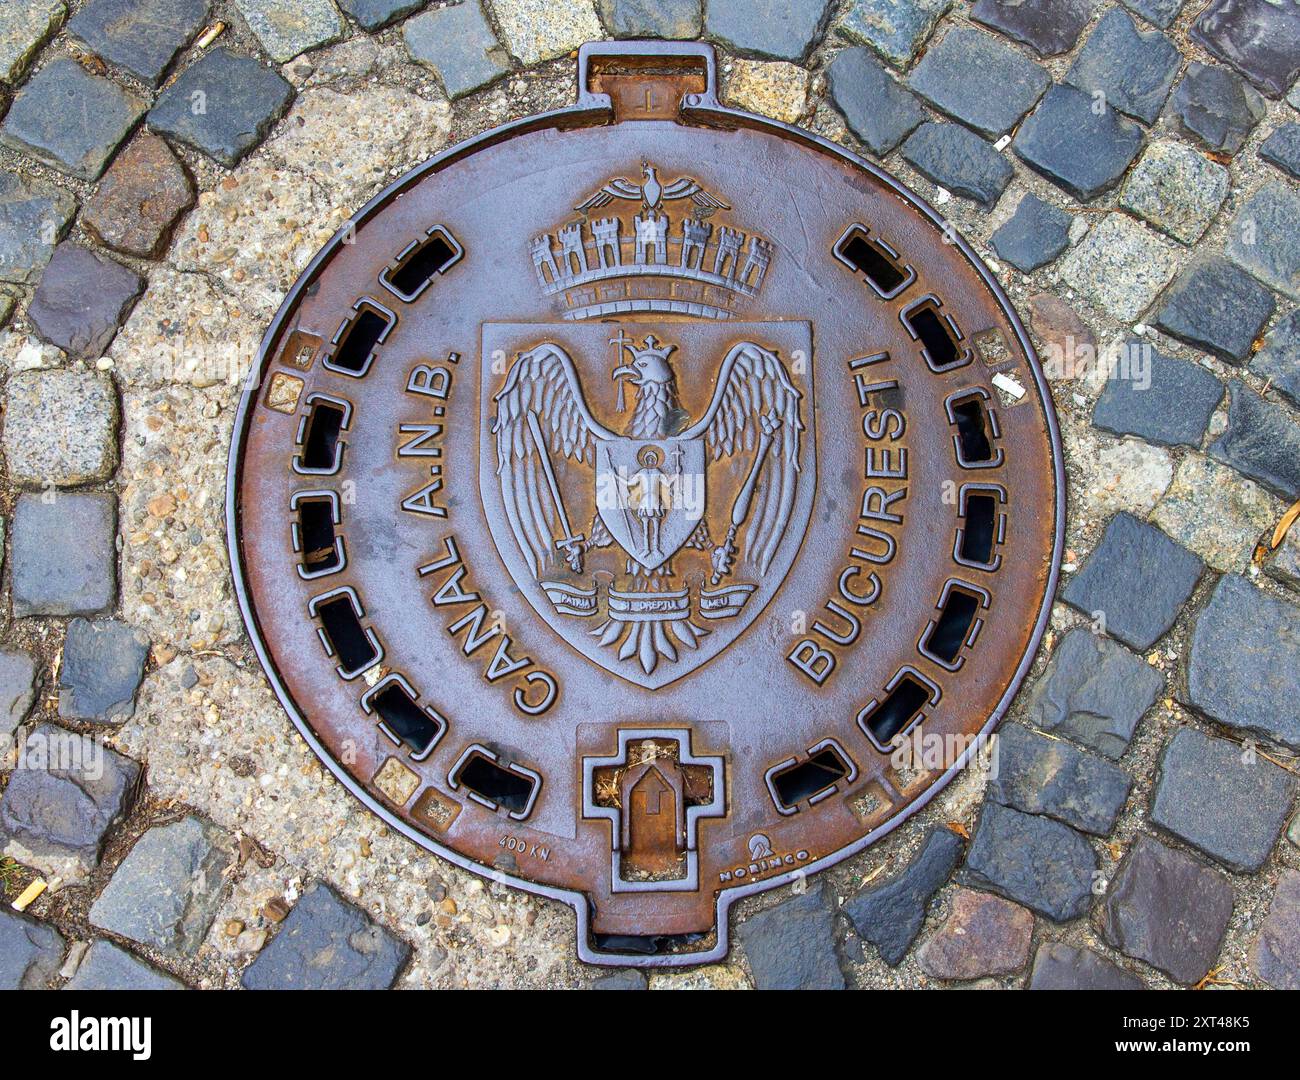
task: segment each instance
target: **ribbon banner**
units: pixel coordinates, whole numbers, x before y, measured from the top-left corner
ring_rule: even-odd
[[[586,617],[596,613],[598,605],[598,586],[594,582],[591,590],[580,589],[564,583],[549,581],[540,582],[548,597],[557,612],[582,617]]]
[[[734,617],[742,611],[757,586],[750,584],[738,584],[715,589],[699,588],[698,607],[693,611],[689,589],[664,592],[629,592],[609,588],[606,593],[609,619],[620,623],[641,622],[667,622],[687,620],[696,612],[703,618],[715,620]],[[600,598],[600,584],[593,579],[592,588],[584,589],[566,583],[547,580],[540,582],[556,612],[587,618],[598,613]]]
[[[739,584],[711,590],[701,588],[699,596],[699,614],[706,619],[715,619],[732,618],[741,612],[756,587],[751,584]]]

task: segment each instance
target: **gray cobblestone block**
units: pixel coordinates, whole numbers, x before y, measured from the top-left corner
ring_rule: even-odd
[[[831,100],[844,117],[848,128],[878,157],[889,153],[925,119],[925,114],[913,95],[893,78],[866,48],[851,48],[838,52],[826,69]]]
[[[1233,742],[1208,736],[1192,728],[1180,728],[1166,747],[1160,763],[1160,776],[1151,810],[1151,821],[1236,871],[1253,872],[1263,864],[1285,825],[1295,793],[1295,784],[1288,772],[1257,754]]]
[[[1233,890],[1225,875],[1146,835],[1139,835],[1107,892],[1101,910],[1102,934],[1112,946],[1161,970],[1180,983],[1193,984],[1205,975],[1217,957],[1233,908]]]
[[[1280,126],[1272,132],[1260,147],[1259,152],[1261,158],[1275,165],[1296,179],[1300,179],[1300,123],[1288,123]]]
[[[342,900],[330,887],[318,883],[301,897],[273,939],[241,977],[246,989],[387,989],[392,986],[410,954],[410,946],[370,920],[363,910]]]
[[[927,122],[916,129],[903,145],[902,153],[905,160],[929,179],[956,194],[972,199],[987,209],[993,206],[1010,181],[1014,171],[1010,163],[997,152],[989,142],[960,124]]]
[[[113,494],[69,492],[55,496],[24,494],[19,497],[14,518],[12,548],[12,586],[14,615],[96,615],[111,606],[116,596],[116,498]]]
[[[1132,781],[1122,769],[1104,759],[1076,748],[1066,741],[1035,732],[1018,723],[1003,724],[998,733],[998,767],[988,786],[989,797],[1007,806],[1032,814],[1044,814],[1082,831],[1103,836],[1110,834],[1128,796]]]
[[[751,917],[737,927],[737,937],[749,962],[756,989],[796,990],[801,989],[845,989],[845,980],[839,964],[834,935],[835,923],[835,903],[826,885],[822,882]]]
[[[743,55],[798,62],[804,60],[825,31],[829,8],[828,0],[709,0],[705,18],[705,29],[708,36]]]
[[[332,0],[233,0],[236,6],[268,55],[282,64],[304,52],[338,40],[344,34],[345,24]]]
[[[69,33],[103,59],[122,68],[145,83],[157,85],[180,51],[205,24],[210,12],[210,0],[91,0],[68,24]]]
[[[646,975],[638,969],[623,969],[612,974],[604,976],[593,981],[589,989],[603,991],[642,990],[648,990],[648,981]]]
[[[1225,68],[1192,62],[1172,95],[1172,110],[1182,131],[1198,139],[1210,149],[1231,154],[1241,149],[1253,128],[1265,115],[1264,99],[1255,88],[1239,76]]]
[[[24,284],[35,283],[47,264],[58,242],[66,233],[76,210],[76,200],[59,188],[25,179],[11,172],[0,172],[0,280]]]
[[[1033,990],[1144,990],[1145,986],[1140,978],[1125,971],[1094,951],[1084,948],[1075,948],[1060,942],[1043,942],[1036,953],[1028,989]]]
[[[483,14],[477,0],[468,0],[463,5],[426,12],[403,24],[402,32],[406,48],[414,60],[431,69],[439,76],[449,97],[458,98],[493,82],[508,70],[508,58]]]
[[[1096,0],[977,0],[972,9],[971,18],[1031,47],[1041,56],[1047,57],[1067,52],[1074,47],[1082,30],[1092,17]]]
[[[941,111],[992,137],[997,137],[1010,130],[1037,102],[1049,85],[1050,79],[1045,71],[1018,51],[986,33],[969,27],[954,27],[939,42],[929,47],[909,78],[910,87]]]
[[[62,936],[52,927],[6,910],[0,910],[0,990],[26,990],[47,989],[57,973],[62,962],[64,943]]]
[[[868,46],[896,67],[905,67],[920,50],[930,36],[939,20],[952,6],[954,0],[850,0],[838,26],[838,33],[848,41]]]
[[[1098,859],[1088,841],[1072,828],[1046,817],[1024,813],[989,800],[984,806],[964,868],[957,876],[962,883],[997,893],[1058,922],[1076,918],[1087,910]]]
[[[18,92],[0,129],[0,142],[56,169],[83,180],[95,180],[101,175],[115,149],[125,140],[143,114],[146,103],[109,80],[89,74],[74,60],[59,57],[46,65]]]
[[[1294,590],[1300,591],[1300,535],[1293,528],[1287,534],[1279,546],[1269,554],[1264,563],[1264,571],[1273,579]],[[1300,816],[1298,816],[1296,836],[1300,838]]]
[[[1211,417],[1225,395],[1223,384],[1210,372],[1198,364],[1169,356],[1140,341],[1133,340],[1126,343],[1129,356],[1145,357],[1144,365],[1126,373],[1115,373],[1107,380],[1094,408],[1093,422],[1098,428],[1119,435],[1135,435],[1151,443],[1168,446],[1186,445],[1200,446]]]
[[[1126,7],[1154,25],[1167,30],[1176,19],[1187,0],[1122,0]]]
[[[1042,678],[1033,688],[1029,702],[1030,718],[1042,728],[1068,737],[1111,758],[1119,758],[1127,747],[1139,721],[1164,689],[1164,680],[1158,671],[1115,641],[1076,627],[1065,634],[1054,651]]]
[[[59,676],[59,715],[66,718],[105,721],[121,720],[133,715],[135,694],[141,682],[150,644],[144,635],[121,621],[109,619],[93,622],[76,618],[69,624]]]
[[[1090,200],[1115,186],[1142,147],[1143,137],[1138,127],[1107,106],[1099,116],[1093,109],[1092,98],[1071,86],[1055,85],[1048,90],[1036,108],[1020,126],[1013,143],[1016,153],[1032,168],[1082,201]]]
[[[9,379],[3,438],[4,451],[10,480],[23,487],[70,486],[108,479],[117,465],[117,431],[119,415],[116,393],[110,380],[96,373],[65,370],[19,372]]]
[[[615,38],[645,38],[690,39],[700,35],[702,28],[701,0],[598,0],[597,7],[604,26]]]
[[[1229,413],[1227,430],[1207,448],[1210,455],[1258,482],[1289,501],[1300,497],[1300,426],[1285,407],[1265,400],[1243,384],[1234,381],[1229,384]]]
[[[147,118],[148,125],[154,131],[189,145],[229,168],[233,166],[264,139],[272,124],[284,113],[293,97],[293,87],[277,73],[251,58],[220,47],[211,50],[181,73],[161,94]]]
[[[89,922],[96,927],[178,957],[192,956],[203,942],[219,907],[225,872],[234,858],[229,842],[215,826],[192,816],[149,830],[136,842],[89,911]]]
[[[63,0],[24,0],[24,2],[7,2],[0,6],[0,83],[15,84],[24,74],[37,52],[56,32],[66,18],[67,8]]]
[[[1137,650],[1147,649],[1172,626],[1180,609],[1192,593],[1203,569],[1201,560],[1159,530],[1124,511],[1112,518],[1097,546],[1080,570],[1071,577],[1062,594],[1062,599],[1091,618],[1104,615],[1105,631]]]
[[[393,23],[421,9],[427,4],[429,0],[338,0],[339,7],[350,16],[365,30],[373,32]]]
[[[1249,368],[1270,381],[1271,385],[1294,403],[1300,406],[1300,309],[1295,309],[1279,319],[1273,328],[1265,338],[1263,345],[1251,361]]]
[[[1069,243],[1070,215],[1040,199],[1032,193],[1026,193],[1019,202],[1012,217],[995,231],[990,241],[998,255],[1024,273],[1029,273],[1052,261],[1065,251]]]
[[[1278,990],[1300,990],[1300,871],[1288,868],[1281,871],[1269,908],[1252,951],[1252,967],[1259,978]]]
[[[1172,286],[1155,318],[1155,325],[1168,334],[1191,345],[1208,351],[1231,363],[1240,364],[1250,355],[1253,344],[1275,311],[1276,301],[1273,294],[1240,269],[1218,256],[1211,256],[1184,270]]]
[[[186,990],[183,983],[138,959],[111,942],[102,939],[94,942],[86,953],[72,978],[63,987],[67,990]]]
[[[128,267],[71,241],[57,247],[45,270],[28,309],[28,318],[43,339],[80,359],[92,360],[103,356],[144,287],[144,280]]]
[[[1181,63],[1181,56],[1173,44],[1159,31],[1141,31],[1127,12],[1117,8],[1107,12],[1092,31],[1066,75],[1065,81],[1092,95],[1100,94],[1110,106],[1125,114],[1150,123],[1159,115]]]
[[[1212,54],[1237,69],[1265,94],[1275,98],[1284,95],[1300,73],[1300,9],[1292,3],[1274,3],[1269,0],[1212,0],[1192,26],[1190,38]]]
[[[1164,233],[1186,244],[1193,244],[1202,237],[1228,195],[1231,179],[1227,169],[1186,144],[1169,139],[1150,144],[1124,182],[1119,201],[1120,206],[1136,214]]]
[[[1104,215],[1062,259],[1059,268],[1060,280],[1086,297],[1092,304],[1121,322],[1134,322],[1152,304],[1173,278],[1182,259],[1182,253],[1176,245],[1123,213],[1115,212]]]
[[[920,849],[902,871],[887,881],[869,886],[845,902],[842,909],[851,920],[859,936],[875,945],[885,963],[895,967],[901,962],[923,925],[928,907],[935,893],[945,884],[960,860],[962,849],[962,840],[948,828],[940,826],[932,829],[927,835]]]
[[[1238,575],[1223,576],[1196,621],[1192,639],[1188,671],[1189,703],[1215,721],[1235,730],[1260,734],[1300,751],[1300,696],[1296,692],[1296,672],[1300,657],[1296,643],[1300,638],[1300,607],[1263,592]]]
[[[49,724],[39,724],[23,742],[20,762],[0,799],[0,840],[5,841],[4,850],[36,865],[55,865],[62,876],[75,878],[96,866],[108,831],[131,809],[141,772],[139,764],[111,750],[87,736],[75,734]]]
[[[1300,232],[1294,226],[1300,218],[1300,190],[1284,182],[1271,180],[1265,183],[1239,210],[1230,225],[1225,251],[1229,258],[1261,281],[1295,300],[1300,300]]]
[[[1,650],[0,655],[0,736],[10,736],[27,717],[35,700],[37,668],[34,659],[25,652],[14,650]]]

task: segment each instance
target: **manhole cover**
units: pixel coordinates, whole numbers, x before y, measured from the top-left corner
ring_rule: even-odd
[[[624,42],[581,50],[577,106],[494,130],[421,166],[367,205],[303,272],[272,326],[242,405],[231,462],[229,525],[242,610],[269,678],[306,739],[345,785],[392,826],[456,864],[573,905],[583,960],[669,965],[725,954],[727,910],[738,898],[829,866],[877,839],[936,793],[975,738],[1001,716],[1030,661],[1045,622],[1059,562],[1064,491],[1056,423],[1035,356],[1001,289],[965,243],[890,177],[810,134],[718,106],[711,48]]]

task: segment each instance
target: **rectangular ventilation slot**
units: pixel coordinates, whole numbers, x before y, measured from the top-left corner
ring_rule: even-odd
[[[345,595],[317,604],[316,614],[320,619],[323,629],[342,668],[349,672],[361,671],[378,659],[378,655],[349,599]]]
[[[938,314],[934,308],[926,306],[916,309],[907,316],[908,323],[926,350],[932,366],[939,369],[956,363],[961,355],[957,345],[946,323]]]
[[[848,769],[838,754],[828,748],[799,763],[772,775],[772,784],[781,803],[787,807],[791,807],[831,787],[847,775]]]
[[[369,705],[382,719],[395,736],[418,755],[424,753],[440,733],[440,725],[423,709],[396,683],[392,683],[370,699]]]
[[[505,768],[488,758],[475,753],[460,771],[455,780],[481,797],[512,813],[522,813],[528,806],[533,790],[533,780]]]
[[[954,661],[966,640],[976,616],[981,601],[973,595],[955,588],[951,588],[939,618],[928,635],[925,646],[929,652],[946,663]]]
[[[905,674],[893,689],[871,712],[862,722],[881,745],[886,745],[901,731],[906,727],[931,697],[925,686]]]
[[[441,235],[433,234],[405,256],[388,276],[388,282],[396,292],[409,302],[422,292],[434,275],[441,272],[458,258],[459,252]]]
[[[840,247],[840,252],[844,258],[866,276],[878,292],[889,295],[907,280],[906,276],[884,252],[860,233],[855,235]]]
[[[303,569],[314,574],[336,568],[340,562],[336,543],[333,510],[333,503],[328,499],[303,499],[298,502],[300,541]]]
[[[369,367],[374,349],[390,325],[390,319],[369,307],[362,307],[351,319],[329,362],[330,366],[358,374],[364,373]]]
[[[344,409],[318,400],[313,402],[307,422],[303,448],[300,458],[301,467],[311,470],[334,471],[338,464],[338,441],[344,418]]]
[[[986,565],[992,561],[994,545],[996,512],[996,500],[994,496],[982,494],[969,494],[966,499],[966,507],[960,552],[962,558],[970,562]]]
[[[976,397],[953,405],[953,412],[958,428],[961,458],[964,463],[984,462],[992,460],[993,452],[988,432],[987,418],[982,402]]]

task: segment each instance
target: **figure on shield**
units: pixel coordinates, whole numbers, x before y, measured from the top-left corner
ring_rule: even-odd
[[[653,446],[645,446],[636,457],[642,468],[627,481],[625,487],[627,506],[634,511],[640,524],[643,555],[661,554],[661,521],[673,505],[672,492],[673,480],[659,468],[662,458],[659,450]]]

